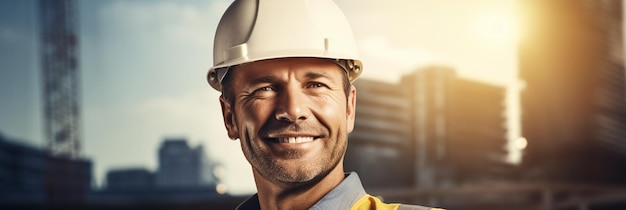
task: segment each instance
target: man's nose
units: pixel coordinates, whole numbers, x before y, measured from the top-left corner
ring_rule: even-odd
[[[296,121],[306,120],[311,114],[307,104],[306,96],[300,88],[294,87],[288,87],[282,92],[278,98],[275,115],[277,120],[281,121],[298,122]]]

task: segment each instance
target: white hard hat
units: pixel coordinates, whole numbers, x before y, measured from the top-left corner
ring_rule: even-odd
[[[235,0],[225,12],[217,28],[214,44],[214,65],[209,70],[207,77],[209,84],[217,90],[221,92],[221,81],[232,66],[266,59],[290,57],[313,57],[334,59],[347,72],[350,82],[354,81],[360,74],[362,70],[362,64],[358,57],[351,29],[345,16],[332,0]]]

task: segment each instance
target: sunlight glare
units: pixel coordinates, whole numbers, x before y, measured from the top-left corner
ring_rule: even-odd
[[[517,149],[522,150],[526,149],[527,145],[528,147],[528,142],[526,138],[522,137],[519,137],[517,141]]]
[[[486,42],[493,43],[516,44],[519,39],[519,29],[518,25],[517,20],[514,15],[510,14],[492,14],[490,15],[484,15],[481,17],[477,18],[474,29],[478,38]]]

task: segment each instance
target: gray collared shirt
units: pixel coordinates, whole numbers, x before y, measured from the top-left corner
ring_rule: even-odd
[[[363,197],[367,195],[363,187],[359,177],[356,172],[351,172],[346,174],[345,179],[338,185],[322,198],[314,205],[308,209],[311,210],[343,209],[349,209],[358,201]],[[239,205],[235,210],[261,210],[257,193]],[[431,209],[426,207],[405,205],[401,205],[399,209],[405,209],[426,210]]]
[[[367,194],[364,189],[362,185],[359,177],[356,172],[351,172],[346,174],[346,178],[337,186],[327,194],[308,210],[316,210],[339,209],[349,209],[360,199]]]

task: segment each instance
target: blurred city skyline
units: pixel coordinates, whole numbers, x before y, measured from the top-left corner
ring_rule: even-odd
[[[211,158],[222,163],[226,170],[225,182],[231,193],[249,193],[255,190],[250,168],[240,151],[239,143],[228,140],[222,124],[217,92],[211,89],[205,81],[206,70],[212,65],[212,46],[213,34],[221,15],[231,1],[129,1],[111,0],[107,1],[79,1],[80,59],[83,155],[93,160],[95,181],[101,183],[105,172],[111,169],[138,166],[156,169],[156,158],[154,153],[163,138],[184,137],[193,145],[203,144]],[[516,21],[515,0],[453,1],[399,1],[372,2],[336,0],[351,22],[360,55],[365,65],[363,78],[394,82],[422,66],[433,65],[452,66],[461,76],[472,78],[506,87],[515,84],[517,65],[517,42]],[[0,132],[7,137],[21,139],[27,143],[42,146],[43,138],[41,92],[38,46],[38,27],[35,1],[1,1],[0,6],[0,96],[3,101],[0,111]]]

